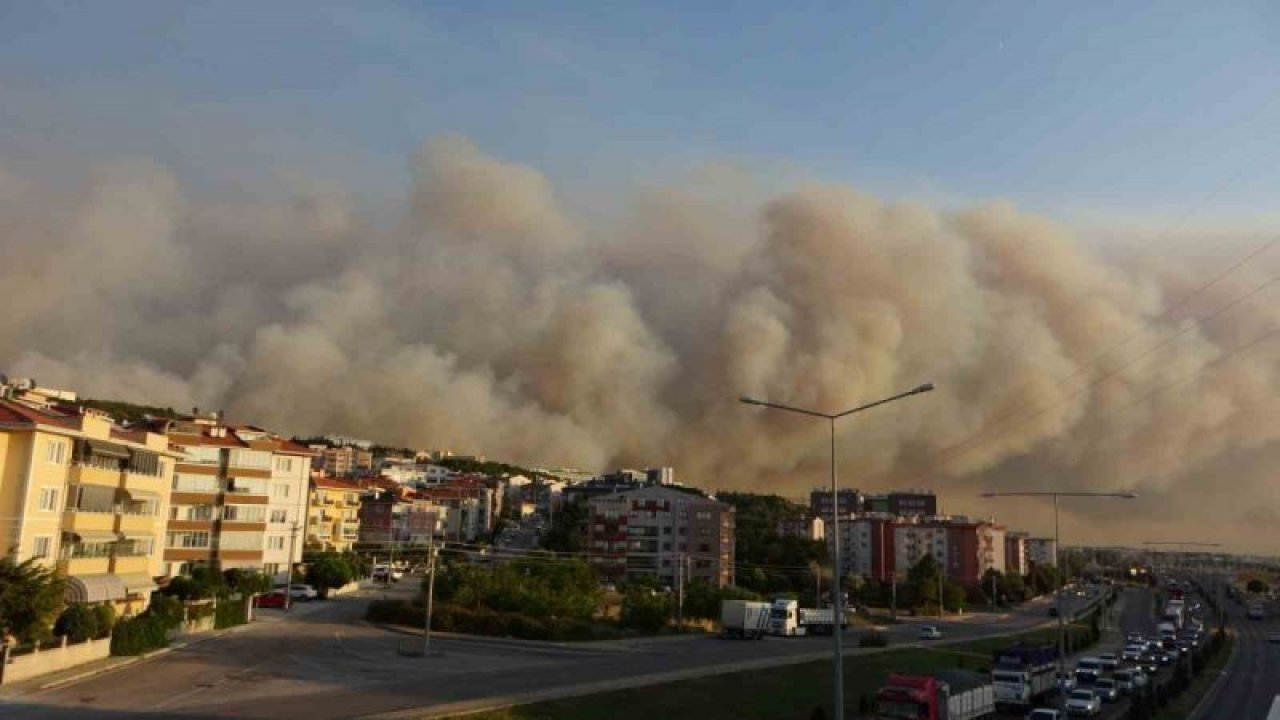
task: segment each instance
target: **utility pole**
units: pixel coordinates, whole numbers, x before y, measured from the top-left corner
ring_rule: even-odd
[[[897,583],[896,578],[897,574],[896,568],[890,577],[891,581],[891,619],[895,621],[897,617],[896,612],[896,589]]]
[[[991,578],[992,592],[992,604],[993,612],[998,606],[997,583],[996,573],[992,572]]]
[[[938,587],[939,617],[941,620],[944,616],[943,601],[943,574],[940,568],[938,575]]]
[[[686,555],[682,553],[678,555],[677,563],[678,607],[677,632],[683,631],[683,615],[684,593],[685,569]]]
[[[286,565],[287,571],[287,584],[285,596],[285,611],[288,612],[292,605],[292,593],[294,566],[294,559],[295,545],[299,529],[299,523],[295,520],[292,525],[291,529],[289,554]]]
[[[434,546],[434,532],[429,537],[429,545],[428,549],[429,567],[428,589],[425,609],[423,643],[423,656],[425,657],[429,654],[434,590],[434,582],[436,570],[436,552]]]

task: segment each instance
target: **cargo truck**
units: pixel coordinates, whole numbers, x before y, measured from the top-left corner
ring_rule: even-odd
[[[770,612],[769,633],[778,636],[800,636],[818,634],[831,634],[835,624],[835,610],[830,608],[800,608],[797,601],[785,598],[774,599]],[[847,627],[847,619],[840,624],[842,629]]]
[[[891,674],[887,685],[877,692],[877,718],[888,720],[971,720],[992,716],[996,711],[993,685],[988,677],[978,673],[962,671],[939,671],[930,676],[918,676]]]
[[[991,676],[996,704],[1001,707],[1025,709],[1033,706],[1056,689],[1056,669],[1057,651],[1053,645],[1034,646],[1016,645],[994,651]]]
[[[770,618],[770,604],[766,602],[760,602],[740,600],[723,600],[722,605],[722,633],[727,637],[749,639],[761,639],[768,629]]]

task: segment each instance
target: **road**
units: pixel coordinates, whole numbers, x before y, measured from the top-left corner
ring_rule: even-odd
[[[1229,622],[1236,631],[1236,653],[1227,668],[1227,676],[1211,703],[1203,711],[1197,720],[1267,720],[1270,708],[1280,695],[1280,643],[1268,643],[1267,633],[1280,632],[1280,623],[1276,619],[1277,608],[1273,604],[1268,615],[1270,619],[1261,621],[1247,619],[1245,606],[1227,600]]]
[[[663,637],[575,646],[460,637],[434,638],[431,648],[438,653],[424,659],[400,656],[399,642],[416,640],[360,622],[366,599],[345,598],[298,608],[295,616],[285,619],[276,611],[264,622],[90,679],[44,691],[36,690],[0,701],[0,716],[8,720],[42,719],[79,720],[132,717],[199,718],[345,718],[411,707],[437,706],[596,684],[664,674],[747,667],[771,663],[830,658],[830,638],[769,638],[760,642],[732,641],[703,636]],[[1031,627],[1049,620],[1042,603],[1000,617],[972,615],[957,619],[920,619],[920,623],[939,624],[948,641]],[[918,625],[899,625],[888,630],[896,645],[915,642]],[[407,595],[418,582],[410,577],[390,592]],[[849,632],[848,654],[867,652],[856,648],[856,631]]]

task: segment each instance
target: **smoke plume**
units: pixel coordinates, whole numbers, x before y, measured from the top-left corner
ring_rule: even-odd
[[[1265,282],[1276,267],[1274,251],[1182,305],[1174,305],[1230,260],[1119,264],[1090,253],[1067,229],[998,200],[953,212],[881,200],[840,185],[800,186],[756,204],[726,192],[675,186],[644,192],[620,221],[589,221],[572,215],[539,171],[490,157],[461,137],[429,141],[416,157],[402,218],[374,224],[343,190],[313,188],[284,206],[199,203],[167,169],[141,159],[86,171],[72,187],[42,183],[0,167],[0,282],[7,297],[0,318],[0,369],[50,386],[181,409],[225,409],[232,418],[297,433],[334,432],[419,448],[442,448],[534,465],[600,470],[623,465],[673,465],[682,480],[705,487],[801,494],[825,480],[829,437],[822,421],[740,405],[741,395],[836,411],[932,381],[938,390],[840,421],[839,462],[843,484],[873,490],[906,485],[934,488],[948,511],[998,516],[1002,523],[1045,531],[1044,506],[978,500],[981,489],[1046,488],[1133,489],[1139,501],[1067,507],[1066,543],[1197,537],[1262,550],[1275,543],[1257,524],[1280,513],[1275,473],[1280,454],[1280,368],[1274,342],[1243,348],[1280,325],[1274,285],[1207,321],[1198,321]]]

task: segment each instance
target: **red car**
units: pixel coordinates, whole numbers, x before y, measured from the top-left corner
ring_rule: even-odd
[[[255,607],[264,608],[284,608],[286,603],[286,596],[284,592],[280,591],[273,591],[256,596],[255,601]]]

